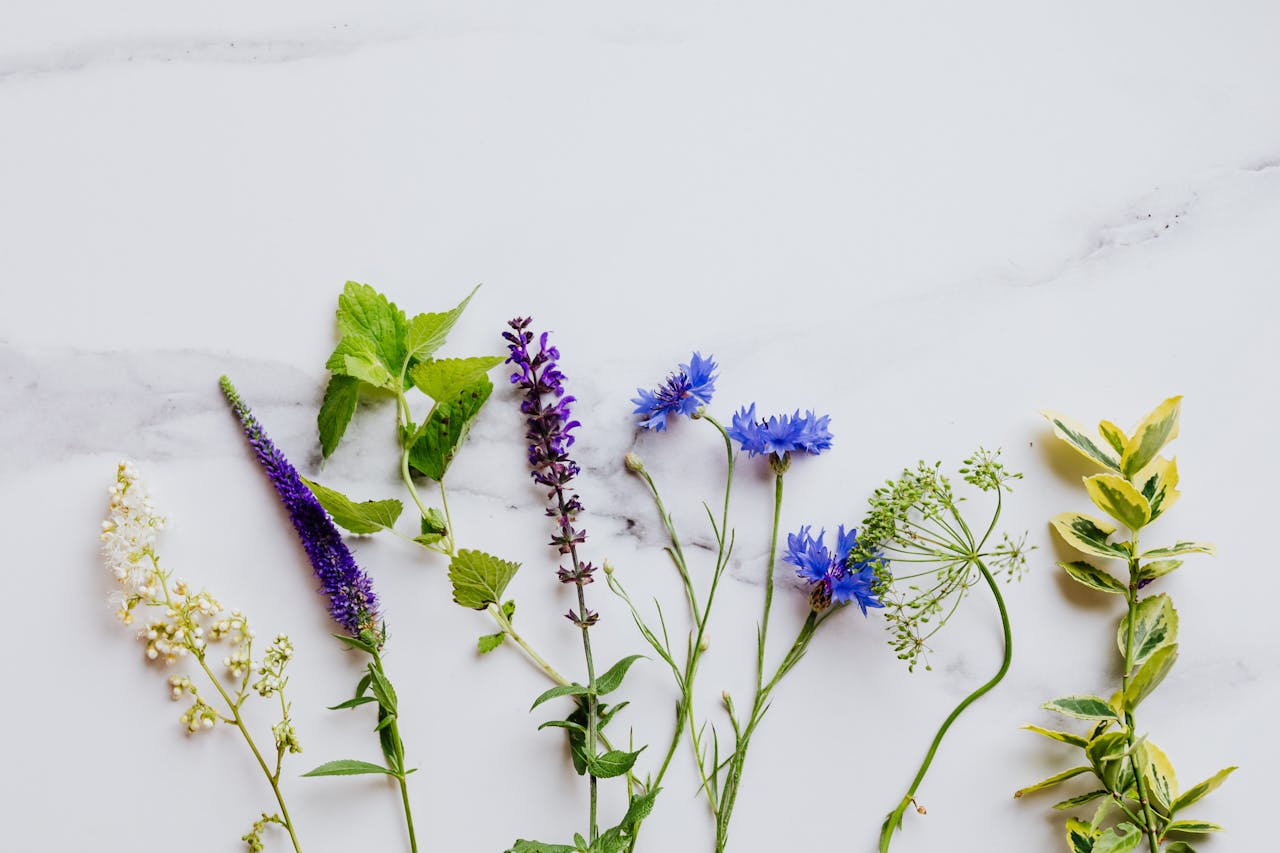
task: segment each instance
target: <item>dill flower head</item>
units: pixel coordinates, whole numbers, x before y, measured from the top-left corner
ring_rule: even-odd
[[[726,432],[751,456],[772,454],[777,460],[783,460],[789,453],[798,452],[816,455],[831,448],[833,436],[829,430],[830,416],[817,416],[811,409],[802,416],[798,408],[793,415],[775,415],[765,419],[757,415],[755,402],[749,407],[743,407],[732,417],[732,424]]]
[[[285,507],[329,603],[330,616],[349,634],[357,638],[366,633],[380,646],[385,634],[379,618],[378,604],[370,578],[361,570],[331,519],[312,492],[302,481],[295,468],[270,439],[227,377],[223,376],[220,381],[222,391],[231,405],[258,460]]]
[[[853,554],[858,548],[857,530],[846,531],[842,524],[838,529],[835,549],[829,549],[824,545],[825,530],[821,530],[816,538],[811,535],[811,526],[805,525],[797,533],[789,534],[784,561],[797,567],[797,575],[808,581],[811,587],[811,604],[815,610],[822,610],[833,604],[856,603],[866,616],[868,607],[879,608],[884,606],[877,591],[877,572],[883,572],[885,560],[878,557],[854,558]]]
[[[668,415],[693,416],[698,409],[709,404],[714,390],[716,364],[712,357],[704,358],[696,351],[688,364],[680,364],[678,371],[670,374],[662,384],[652,391],[637,387],[639,396],[630,400],[637,406],[633,413],[642,416],[639,424],[640,428],[659,432],[666,431]]]

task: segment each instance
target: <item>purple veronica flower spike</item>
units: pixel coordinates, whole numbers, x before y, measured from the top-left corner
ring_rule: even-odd
[[[831,447],[833,437],[829,430],[830,417],[826,415],[819,417],[811,410],[802,416],[797,408],[793,415],[776,415],[765,419],[757,417],[756,406],[753,402],[749,408],[743,407],[733,416],[732,423],[727,432],[751,456],[772,454],[781,461],[789,452],[801,452],[817,455]]]
[[[364,631],[370,632],[380,647],[384,635],[370,578],[359,568],[337,529],[314,495],[301,480],[295,468],[271,441],[227,377],[223,376],[220,381],[222,391],[231,405],[258,460],[285,507],[329,602],[329,613],[347,634],[359,638]]]
[[[820,530],[816,540],[811,534],[811,526],[805,525],[796,533],[788,535],[787,552],[782,559],[797,567],[797,575],[809,582],[812,588],[811,603],[815,610],[822,610],[833,604],[856,603],[866,616],[868,607],[879,608],[884,607],[875,591],[876,569],[884,564],[883,560],[852,561],[851,553],[857,544],[856,530],[845,531],[843,525],[839,526],[835,550],[828,550],[824,543],[825,530]]]
[[[637,388],[639,396],[630,400],[638,406],[633,413],[643,416],[639,424],[640,428],[660,432],[665,431],[669,415],[691,416],[701,407],[710,403],[714,388],[716,365],[712,357],[704,358],[696,351],[688,364],[681,364],[678,371],[669,375],[662,385],[653,391]]]

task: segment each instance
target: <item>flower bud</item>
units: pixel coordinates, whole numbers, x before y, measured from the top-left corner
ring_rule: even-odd
[[[632,473],[642,473],[644,470],[644,464],[638,455],[633,452],[628,452],[624,458],[624,465],[627,470]]]

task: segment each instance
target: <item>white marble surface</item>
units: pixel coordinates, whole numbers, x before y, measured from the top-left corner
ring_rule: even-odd
[[[1216,540],[1221,556],[1194,561],[1164,584],[1181,609],[1182,658],[1141,719],[1189,783],[1233,762],[1243,769],[1197,812],[1231,830],[1203,849],[1257,851],[1271,844],[1277,632],[1272,524],[1280,209],[1280,14],[1272,3],[883,4],[731,3],[7,2],[0,12],[0,264],[6,303],[0,318],[0,511],[8,535],[9,627],[3,655],[6,849],[230,851],[270,794],[230,733],[186,739],[161,681],[107,609],[95,534],[117,457],[136,458],[173,525],[162,546],[171,564],[298,644],[294,710],[306,749],[294,767],[373,750],[362,720],[322,709],[349,691],[355,666],[334,645],[299,548],[216,393],[216,376],[230,372],[280,444],[310,473],[318,470],[313,422],[342,281],[371,281],[412,311],[440,309],[485,282],[449,347],[452,354],[498,351],[501,322],[522,312],[555,329],[579,405],[591,557],[611,557],[636,590],[676,595],[649,505],[618,463],[633,441],[626,398],[698,347],[722,361],[716,411],[753,399],[769,410],[811,406],[831,412],[837,449],[790,474],[785,526],[857,521],[872,485],[918,457],[956,459],[977,444],[1000,445],[1026,474],[1007,515],[1038,547],[1029,576],[1009,592],[1018,652],[1007,682],[960,720],[921,794],[929,816],[912,816],[895,850],[1061,850],[1059,819],[1045,798],[1015,803],[1012,790],[1067,763],[1069,752],[1016,729],[1052,694],[1107,690],[1115,680],[1114,605],[1059,578],[1046,518],[1085,505],[1076,458],[1052,446],[1037,407],[1128,423],[1173,392],[1187,395],[1178,453],[1185,497],[1151,534]],[[485,620],[450,603],[443,564],[395,541],[359,540],[354,548],[374,576],[395,633],[388,662],[399,682],[424,851],[498,851],[519,834],[558,839],[581,824],[584,790],[527,704],[544,684],[510,648],[477,661],[471,647]],[[977,597],[938,645],[935,673],[909,677],[886,649],[878,620],[843,615],[784,686],[756,741],[736,820],[735,851],[868,850],[940,717],[998,664],[998,637],[988,601]],[[526,561],[514,585],[524,629],[568,668],[576,658],[509,396],[497,393],[455,469],[454,515],[467,540]],[[378,781],[289,780],[289,794],[308,850],[403,850],[396,797]],[[745,475],[735,508],[740,545],[702,681],[710,697],[747,679],[768,513],[765,478]],[[707,431],[683,422],[667,436],[635,442],[654,470],[689,487],[672,501],[684,529],[701,531],[699,499],[713,496],[720,461]],[[363,498],[396,495],[384,411],[370,410],[322,475]],[[640,845],[647,850],[707,851],[711,830],[684,763],[678,769]],[[628,680],[636,738],[656,744],[666,738],[671,688],[655,665]],[[624,612],[597,586],[604,658],[641,648]],[[781,596],[779,625],[802,618],[802,598]]]

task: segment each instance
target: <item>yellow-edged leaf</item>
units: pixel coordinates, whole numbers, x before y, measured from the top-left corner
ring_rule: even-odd
[[[1135,744],[1134,759],[1142,775],[1153,804],[1162,815],[1168,816],[1172,805],[1179,793],[1176,773],[1168,757],[1158,746],[1144,739],[1140,744]]]
[[[1232,772],[1236,770],[1237,766],[1231,766],[1220,771],[1213,776],[1189,789],[1178,797],[1172,805],[1172,812],[1176,812],[1198,801],[1222,784]]]
[[[1051,730],[1035,725],[1028,724],[1022,726],[1023,729],[1037,733],[1053,740],[1083,748],[1088,745],[1088,740],[1080,736],[1065,732]]]
[[[1128,437],[1120,427],[1110,421],[1104,420],[1099,423],[1099,431],[1102,436],[1112,447],[1118,453],[1123,453],[1125,447],[1128,442]]]
[[[1177,613],[1168,595],[1162,594],[1145,597],[1137,603],[1133,642],[1133,662],[1136,667],[1143,663],[1160,648],[1176,642],[1179,622]],[[1128,637],[1129,617],[1127,613],[1122,619],[1117,631],[1117,644],[1121,655],[1125,654]]]
[[[1119,580],[1105,571],[1092,565],[1086,561],[1074,561],[1072,562],[1058,562],[1057,565],[1065,571],[1070,577],[1083,585],[1096,590],[1114,594],[1126,594],[1127,586]]]
[[[1054,411],[1042,410],[1041,414],[1053,425],[1055,435],[1087,458],[1114,471],[1120,471],[1120,459],[1117,452],[1104,440],[1094,435],[1082,424]]]
[[[1166,829],[1166,832],[1177,832],[1191,834],[1205,834],[1224,831],[1222,826],[1211,822],[1194,820],[1182,820],[1171,823]]]
[[[1123,478],[1112,474],[1100,474],[1084,478],[1084,485],[1089,496],[1096,506],[1127,527],[1135,531],[1140,529],[1151,520],[1152,511],[1148,500],[1131,484]]]
[[[1019,798],[1026,794],[1054,786],[1066,780],[1082,774],[1090,772],[1091,768],[1084,766],[1080,766],[1062,772],[1016,791],[1014,797]]]
[[[1176,459],[1168,459],[1159,455],[1131,479],[1151,505],[1151,516],[1153,520],[1173,506],[1177,501],[1181,493],[1176,489],[1179,479]]]
[[[1204,553],[1212,555],[1216,555],[1216,547],[1210,543],[1187,541],[1178,541],[1174,545],[1145,551],[1138,556],[1144,558],[1155,558],[1174,557],[1185,554],[1194,553]]]
[[[1057,515],[1050,520],[1052,525],[1065,540],[1074,547],[1083,552],[1109,558],[1125,559],[1129,556],[1127,551],[1120,546],[1106,541],[1116,528],[1108,522],[1077,513],[1068,512]]]
[[[1120,470],[1127,477],[1131,477],[1152,461],[1164,446],[1178,435],[1181,396],[1175,396],[1164,401],[1142,420],[1127,443],[1120,461]]]
[[[1129,681],[1124,691],[1124,705],[1126,710],[1131,711],[1162,682],[1176,661],[1178,650],[1178,643],[1172,643],[1159,648],[1140,666]]]
[[[1066,825],[1066,838],[1069,853],[1092,853],[1096,832],[1089,824],[1074,818],[1068,818]]]

